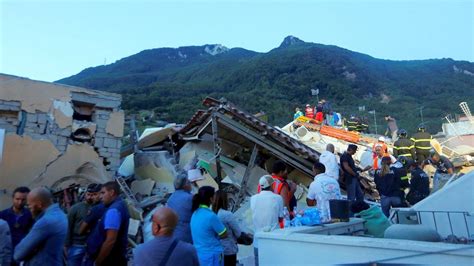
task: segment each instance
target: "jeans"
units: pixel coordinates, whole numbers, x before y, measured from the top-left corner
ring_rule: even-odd
[[[395,132],[391,132],[392,136],[391,134],[391,138],[392,142],[394,142],[398,140],[398,130],[393,131]]]
[[[385,216],[389,217],[390,213],[390,208],[393,207],[400,207],[402,202],[400,197],[391,196],[387,196],[381,195],[381,204],[382,210],[385,215]]]
[[[443,184],[450,179],[452,175],[451,174],[447,174],[436,172],[435,173],[433,179],[433,192],[437,191],[438,190],[440,185],[440,181],[444,181]]]
[[[85,246],[79,245],[72,245],[72,246],[68,248],[67,256],[67,260],[68,266],[78,266],[82,265],[83,260],[85,255]]]
[[[351,177],[351,181],[349,185],[347,181],[346,183],[347,197],[349,201],[356,201],[354,200],[360,201],[364,200],[364,193],[363,193],[358,180],[356,177]]]
[[[232,254],[234,255],[224,255],[224,266],[236,266],[237,262],[237,254]]]
[[[255,262],[255,266],[258,266],[259,264],[259,263],[258,248],[254,248],[254,254]]]
[[[212,253],[202,252],[198,252],[198,256],[199,262],[200,265],[213,266],[223,266],[224,264],[224,262],[223,253]]]

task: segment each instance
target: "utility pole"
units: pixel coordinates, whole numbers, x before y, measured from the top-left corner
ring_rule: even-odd
[[[373,114],[374,118],[375,132],[375,134],[378,134],[377,129],[376,113],[375,109],[373,110],[368,112],[368,113]]]
[[[420,111],[421,122],[423,126],[424,123],[423,114],[422,109],[423,111],[424,106],[420,106],[422,107],[419,107]]]

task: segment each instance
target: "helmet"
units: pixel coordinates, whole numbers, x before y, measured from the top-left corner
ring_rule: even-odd
[[[306,107],[310,107],[310,104],[306,104]]]
[[[400,129],[399,132],[399,136],[403,137],[407,137],[407,131],[404,129]]]
[[[426,128],[425,127],[424,125],[420,125],[418,128],[418,132],[424,132]]]
[[[412,160],[404,156],[400,156],[396,159],[405,167],[410,166],[413,162]]]
[[[378,138],[378,141],[383,142],[385,142],[385,137],[382,136]]]

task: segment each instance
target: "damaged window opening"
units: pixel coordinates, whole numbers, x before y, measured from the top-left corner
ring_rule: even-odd
[[[95,109],[95,105],[93,104],[81,102],[73,101],[73,110],[74,108],[73,119],[75,120],[92,122],[93,120],[93,116]]]
[[[0,118],[7,119],[12,119],[17,120],[19,115],[19,111],[4,110],[0,110]]]
[[[110,163],[107,158],[103,158],[103,165],[106,166],[110,165]]]
[[[90,142],[92,138],[90,131],[86,128],[80,128],[78,129],[72,133],[72,136],[73,140],[80,142]]]

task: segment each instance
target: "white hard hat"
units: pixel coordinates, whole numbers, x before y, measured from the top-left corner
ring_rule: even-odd
[[[378,138],[378,141],[385,142],[385,138],[382,136]]]

